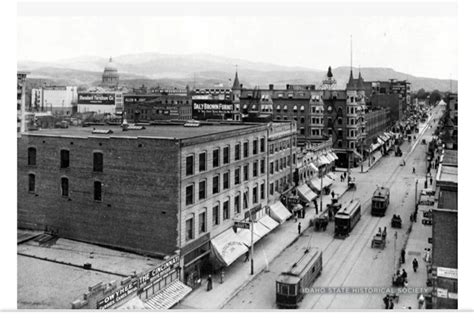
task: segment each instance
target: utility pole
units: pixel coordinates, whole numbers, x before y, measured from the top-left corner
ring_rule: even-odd
[[[254,235],[254,227],[253,218],[253,214],[254,213],[250,212],[251,230],[251,258],[250,269],[251,267],[250,274],[253,275],[254,273],[254,239],[253,241]]]
[[[394,260],[395,272],[394,272],[395,274],[397,270],[397,266],[396,259],[397,255],[396,244],[398,236],[397,231],[395,231],[394,236]]]
[[[323,175],[321,171],[319,172],[321,185],[320,186],[320,212],[322,215],[323,211],[323,205],[322,201],[323,191]]]

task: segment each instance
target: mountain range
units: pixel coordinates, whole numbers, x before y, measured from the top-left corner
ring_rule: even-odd
[[[289,84],[314,84],[318,87],[326,75],[326,70],[321,70],[292,66],[284,66],[262,62],[256,62],[207,54],[175,55],[152,53],[141,53],[114,57],[113,62],[119,71],[121,84],[128,87],[151,86],[158,86],[166,88],[183,88],[187,85],[198,87],[231,87],[237,64],[240,82],[247,88],[261,87],[266,88],[270,84],[274,84],[275,88],[281,88]],[[35,84],[60,85],[76,85],[82,87],[99,85],[104,67],[108,62],[108,58],[95,56],[82,56],[74,58],[58,60],[53,62],[23,61],[18,61],[18,70],[30,71],[29,80]],[[359,69],[364,79],[369,81],[395,79],[411,81],[411,91],[416,91],[422,88],[428,91],[436,90],[445,91],[457,91],[457,80],[442,79],[419,77],[387,68],[372,67]],[[333,66],[332,70],[338,88],[343,88],[348,80],[351,67],[344,66],[338,67]],[[358,76],[359,68],[354,70],[354,76]]]

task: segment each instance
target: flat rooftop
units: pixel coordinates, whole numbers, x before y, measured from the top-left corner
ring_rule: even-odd
[[[100,282],[105,283],[115,280],[119,282],[134,272],[141,273],[161,264],[163,260],[143,256],[131,253],[106,248],[99,246],[61,238],[41,243],[34,238],[17,245],[17,257],[18,267],[17,272],[18,308],[54,309],[71,309],[71,303],[88,291],[88,287],[93,286]],[[91,270],[83,269],[85,263],[91,263]],[[23,238],[23,233],[19,231]]]
[[[458,164],[458,154],[457,150],[444,150],[444,152],[442,156],[440,157],[442,158],[441,163],[444,165],[453,166],[457,166]]]
[[[458,169],[459,168],[450,166],[440,165],[437,175],[436,180],[437,182],[457,184],[458,182]]]
[[[261,126],[265,124],[240,124],[236,125],[226,124],[207,124],[196,127],[186,127],[182,124],[162,125],[155,125],[145,126],[145,129],[141,130],[133,130],[123,131],[120,126],[101,126],[79,127],[73,126],[63,129],[59,128],[51,129],[43,129],[36,131],[30,131],[24,134],[28,136],[42,136],[46,135],[68,137],[104,137],[102,138],[111,137],[145,137],[171,139],[183,139],[222,133],[236,131]],[[110,134],[92,134],[93,128],[97,130],[111,130],[114,132]]]

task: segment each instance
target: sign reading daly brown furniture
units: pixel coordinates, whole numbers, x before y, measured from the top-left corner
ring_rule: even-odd
[[[219,100],[193,100],[192,114],[194,119],[204,119],[208,117],[219,116],[233,113],[234,107],[231,101]]]

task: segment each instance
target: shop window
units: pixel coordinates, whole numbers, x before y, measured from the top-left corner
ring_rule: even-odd
[[[33,193],[34,191],[35,193],[35,174],[28,174],[28,191]]]
[[[100,181],[94,181],[94,200],[97,201],[102,201],[102,182]]]
[[[229,205],[229,200],[226,200],[223,204],[223,220],[228,220],[230,218]]]
[[[199,200],[202,200],[206,198],[206,191],[207,185],[206,180],[203,180],[199,182]]]
[[[185,197],[185,201],[186,205],[190,205],[193,204],[194,200],[194,185],[192,184],[187,186],[186,185],[185,193],[186,193]]]
[[[240,169],[241,171],[240,167],[239,167],[235,169],[234,174],[234,183],[235,185],[239,185],[240,183]]]
[[[252,202],[253,204],[257,204],[258,200],[258,186],[254,186],[253,191],[253,195],[252,193],[253,198]]]
[[[68,197],[69,195],[69,182],[68,178],[64,177],[62,177],[61,180],[61,195],[64,197]]]
[[[60,167],[63,168],[69,168],[70,157],[69,150],[64,150],[64,149],[60,151]]]
[[[36,164],[36,148],[32,147],[29,147],[28,150],[28,165],[31,166],[35,166]]]
[[[219,175],[213,177],[213,194],[215,194],[219,193]]]
[[[188,241],[194,239],[194,218],[189,218],[191,219],[186,220],[186,241]]]
[[[93,155],[93,171],[96,172],[103,172],[103,154],[100,152],[94,152]]]
[[[219,166],[219,149],[215,149],[214,151],[213,149],[213,167],[215,168]]]
[[[219,204],[218,204],[214,206],[212,210],[213,224],[215,225],[219,225],[220,221],[219,210]]]
[[[249,164],[245,164],[247,165],[244,165],[243,170],[244,171],[243,174],[244,177],[243,178],[244,181],[248,181],[249,179]]]
[[[206,211],[205,211],[199,214],[199,233],[203,233],[207,232],[207,222]]]
[[[199,171],[202,172],[206,170],[207,154],[206,152],[203,152],[199,154]]]
[[[240,160],[241,154],[240,154],[241,152],[240,147],[240,143],[239,143],[235,145],[235,161],[236,161]]]
[[[223,190],[225,190],[229,189],[229,180],[230,172],[225,172],[223,175]]]
[[[253,148],[253,155],[256,155],[258,152],[258,139],[254,139],[253,142],[252,146]]]
[[[234,213],[236,214],[240,213],[240,193],[234,197]]]
[[[223,148],[223,164],[228,164],[229,162],[229,146],[227,146]]]

